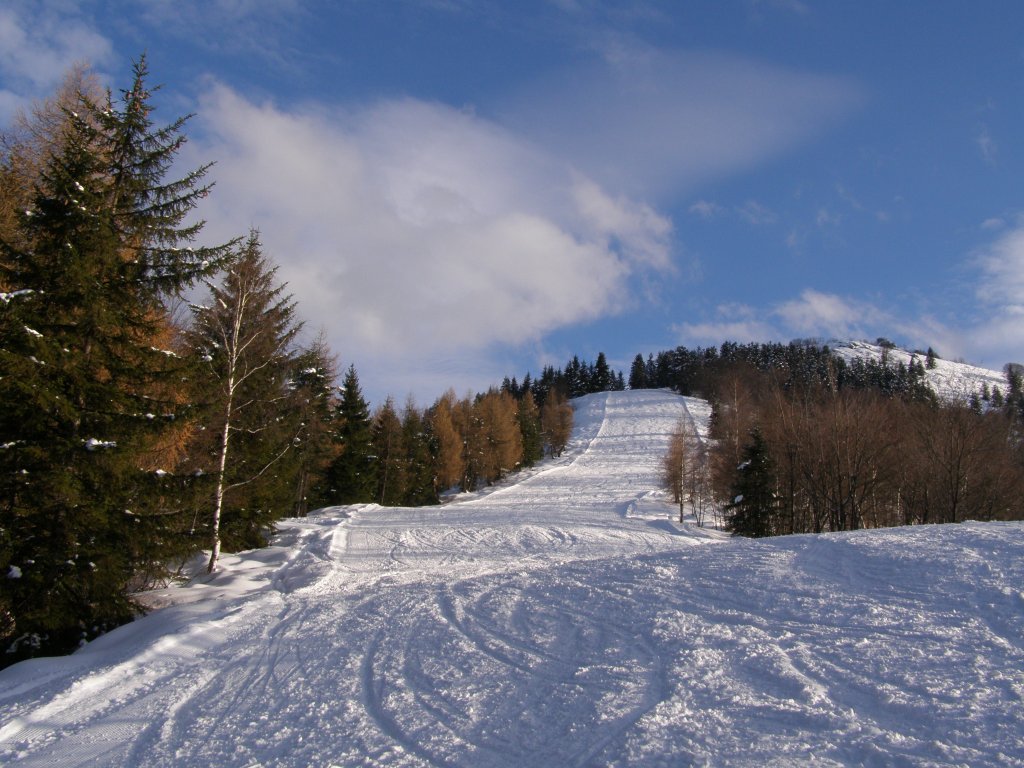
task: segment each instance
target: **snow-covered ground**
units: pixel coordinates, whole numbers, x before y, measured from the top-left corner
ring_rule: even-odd
[[[984,385],[990,390],[997,386],[1005,395],[1008,389],[1008,383],[1003,371],[996,371],[964,363],[936,358],[934,368],[926,370],[926,382],[943,401],[965,401],[974,393],[981,394]],[[861,341],[833,342],[829,345],[834,352],[847,360],[858,358],[879,360],[882,356],[883,347]],[[909,366],[912,359],[925,364],[926,355],[913,353],[897,348],[887,350],[887,356],[891,365],[902,363]]]
[[[336,508],[283,525],[275,547],[227,558],[220,574],[150,596],[164,608],[101,638],[70,657],[29,661],[0,672],[0,764],[34,766],[385,766],[985,765],[1024,764],[1024,525],[970,524],[756,541],[736,540],[673,521],[674,511],[658,490],[661,458],[677,420],[689,417],[706,430],[708,405],[657,390],[593,395],[577,402],[577,428],[569,452],[516,483],[431,509]]]

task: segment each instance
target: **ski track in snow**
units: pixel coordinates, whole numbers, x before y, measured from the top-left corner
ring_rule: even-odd
[[[224,571],[162,596],[168,605],[99,639],[70,657],[29,661],[0,672],[0,764],[34,766],[363,766],[998,765],[1024,765],[1024,527],[1018,524],[974,524],[749,541],[674,523],[675,510],[657,489],[669,435],[681,418],[707,436],[708,404],[655,390],[595,395],[578,400],[574,438],[565,454],[504,485],[432,509],[330,508],[306,519],[284,522],[274,547],[226,558]]]

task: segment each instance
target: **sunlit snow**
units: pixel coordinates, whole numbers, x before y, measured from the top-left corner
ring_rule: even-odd
[[[155,612],[95,641],[68,658],[27,661],[0,672],[0,763],[33,766],[403,766],[972,765],[1021,764],[1024,755],[1024,525],[975,523],[752,541],[675,522],[677,512],[658,489],[662,457],[678,420],[692,418],[706,435],[708,404],[657,390],[592,395],[577,401],[575,434],[567,453],[519,480],[433,509],[330,508],[304,519],[285,521],[272,547],[223,559],[222,571],[148,596]]]

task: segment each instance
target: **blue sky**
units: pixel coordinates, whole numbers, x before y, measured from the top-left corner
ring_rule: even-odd
[[[53,89],[72,62],[86,59],[114,89],[126,84],[132,59],[145,50],[154,81],[162,83],[157,118],[193,112],[184,164],[215,160],[215,191],[204,210],[207,240],[227,239],[255,225],[298,302],[310,335],[322,328],[344,367],[354,362],[372,400],[413,393],[424,405],[450,385],[461,392],[602,350],[621,369],[639,352],[733,341],[885,337],[995,369],[1024,357],[1024,5],[1017,2],[833,2],[750,0],[615,3],[596,0],[265,0],[13,2],[0,6],[0,122]]]

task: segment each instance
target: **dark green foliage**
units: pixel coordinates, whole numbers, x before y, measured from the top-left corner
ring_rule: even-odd
[[[263,254],[258,234],[253,230],[225,271],[221,283],[209,282],[209,304],[193,306],[194,326],[190,333],[191,344],[205,374],[199,385],[205,400],[203,452],[209,457],[202,469],[217,478],[214,493],[202,517],[209,522],[216,551],[218,535],[226,548],[234,550],[261,546],[274,521],[292,512],[295,492],[298,454],[292,450],[303,441],[304,426],[292,379],[297,364],[291,344],[301,325],[294,318],[295,304],[276,281],[276,267],[271,266]]]
[[[625,381],[621,371],[617,372],[610,369],[605,354],[601,351],[593,364],[580,359],[578,355],[574,356],[563,369],[557,369],[552,366],[545,366],[539,379],[533,380],[528,372],[524,377],[522,385],[517,387],[515,378],[505,378],[501,390],[508,392],[519,401],[527,391],[532,392],[537,408],[543,407],[549,391],[557,389],[565,398],[573,398],[600,391],[620,391],[625,389]]]
[[[777,482],[774,465],[764,438],[758,429],[754,428],[750,434],[750,441],[744,449],[741,462],[737,468],[732,488],[733,500],[726,507],[728,529],[736,535],[759,537],[772,535],[775,531],[775,519],[778,515]]]
[[[411,400],[406,405],[402,420],[402,442],[405,452],[405,492],[403,504],[410,506],[420,506],[438,503],[437,493],[434,485],[434,473],[433,458],[431,454],[431,440],[423,415]]]
[[[368,406],[362,395],[357,374],[353,364],[346,373],[341,389],[341,397],[337,410],[338,429],[336,439],[340,447],[340,452],[330,465],[327,474],[327,496],[332,504],[364,503],[374,501],[377,488],[377,467],[372,442],[372,425]]]
[[[927,384],[925,366],[913,359],[909,365],[888,363],[888,348],[884,349],[885,360],[858,358],[848,363],[827,346],[808,340],[788,343],[761,343],[741,344],[726,341],[718,347],[689,349],[681,346],[672,351],[659,353],[656,360],[648,360],[647,371],[647,387],[670,387],[682,394],[713,398],[716,384],[727,371],[746,368],[767,374],[790,392],[806,392],[825,388],[835,390],[845,388],[879,390],[890,396],[906,400],[934,402],[935,394]]]
[[[302,426],[301,440],[294,449],[295,481],[293,512],[294,516],[305,516],[309,511],[323,506],[328,503],[323,481],[328,466],[336,454],[334,436],[336,429],[336,405],[334,398],[336,372],[334,360],[321,334],[308,349],[301,350],[295,360],[292,384],[296,414]]]
[[[393,400],[389,397],[375,414],[372,426],[372,446],[376,467],[377,486],[375,490],[374,501],[385,506],[399,506],[405,501],[407,489],[407,456],[401,422],[394,407]]]
[[[5,580],[7,644],[15,648],[0,664],[29,654],[60,652],[130,618],[137,609],[129,594],[132,586],[159,572],[167,561],[195,546],[186,536],[188,512],[180,503],[189,482],[153,472],[167,455],[159,445],[187,409],[181,394],[183,366],[173,352],[158,347],[169,336],[163,299],[213,266],[223,253],[222,248],[199,253],[183,249],[200,227],[180,224],[206,190],[199,184],[205,168],[170,183],[164,179],[182,142],[182,119],[163,129],[152,129],[144,62],[137,65],[133,84],[119,103],[83,104],[80,113],[67,113],[60,143],[37,181],[34,202],[21,220],[18,244],[2,243],[0,283],[10,288],[0,306],[0,573],[21,576]]]
[[[646,366],[642,355],[638,353],[635,358],[631,366],[629,378],[629,387],[631,390],[647,388]]]

